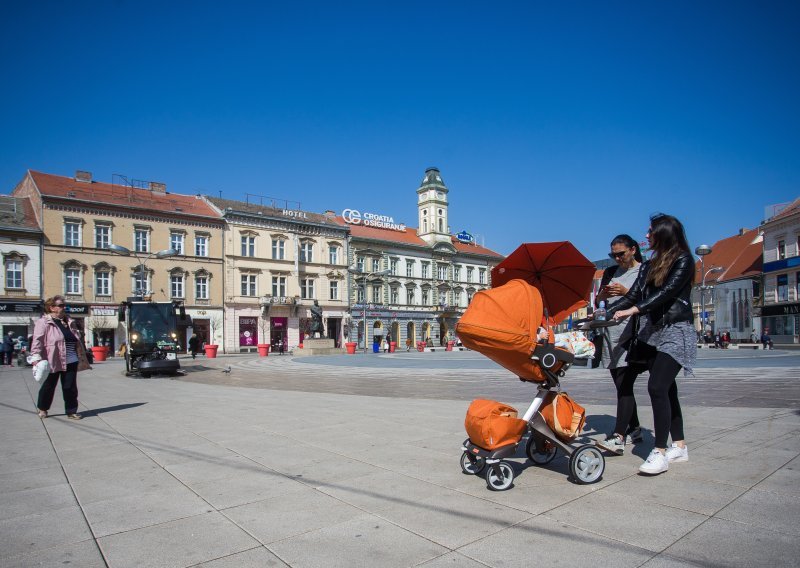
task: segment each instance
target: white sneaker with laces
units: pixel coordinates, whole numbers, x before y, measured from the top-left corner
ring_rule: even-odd
[[[656,475],[668,471],[669,467],[669,462],[666,456],[656,449],[653,449],[644,463],[639,468],[639,472],[651,475]]]
[[[673,443],[670,448],[666,449],[666,457],[670,463],[677,462],[684,462],[688,461],[688,448],[685,446],[682,448]]]

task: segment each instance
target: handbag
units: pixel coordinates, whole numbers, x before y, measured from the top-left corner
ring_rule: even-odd
[[[625,359],[629,366],[638,367],[644,370],[647,368],[648,362],[655,354],[655,348],[639,339],[639,316],[631,316],[634,318],[633,325],[633,336],[628,340],[624,346],[627,352]]]
[[[585,409],[564,392],[555,392],[548,396],[540,411],[542,417],[550,428],[561,441],[570,441],[576,437],[582,430],[585,423]]]

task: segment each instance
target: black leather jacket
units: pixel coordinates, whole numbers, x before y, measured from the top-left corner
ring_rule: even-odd
[[[695,268],[695,262],[690,254],[684,252],[676,260],[672,266],[662,286],[658,287],[651,283],[647,283],[647,275],[650,269],[650,261],[644,262],[637,279],[626,295],[621,299],[613,304],[613,308],[609,310],[607,317],[611,318],[615,312],[636,306],[641,314],[647,313],[653,326],[660,327],[684,321],[693,322],[693,314],[690,296]]]

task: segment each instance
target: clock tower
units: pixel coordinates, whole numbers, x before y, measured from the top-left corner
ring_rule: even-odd
[[[440,242],[451,243],[451,239],[448,220],[448,202],[447,198],[448,190],[441,178],[438,168],[431,167],[426,170],[424,178],[420,186],[417,190],[418,198],[418,224],[417,235],[430,245]]]

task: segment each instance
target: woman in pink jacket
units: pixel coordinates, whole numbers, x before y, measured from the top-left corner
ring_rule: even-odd
[[[78,397],[77,372],[91,368],[88,363],[80,332],[74,321],[67,316],[65,309],[65,300],[63,296],[58,295],[46,300],[44,304],[44,314],[35,324],[31,347],[32,361],[34,366],[47,359],[51,371],[40,388],[37,405],[39,418],[46,418],[54,397],[56,386],[60,378],[65,406],[65,413],[69,419],[78,420],[82,418],[78,412]]]

